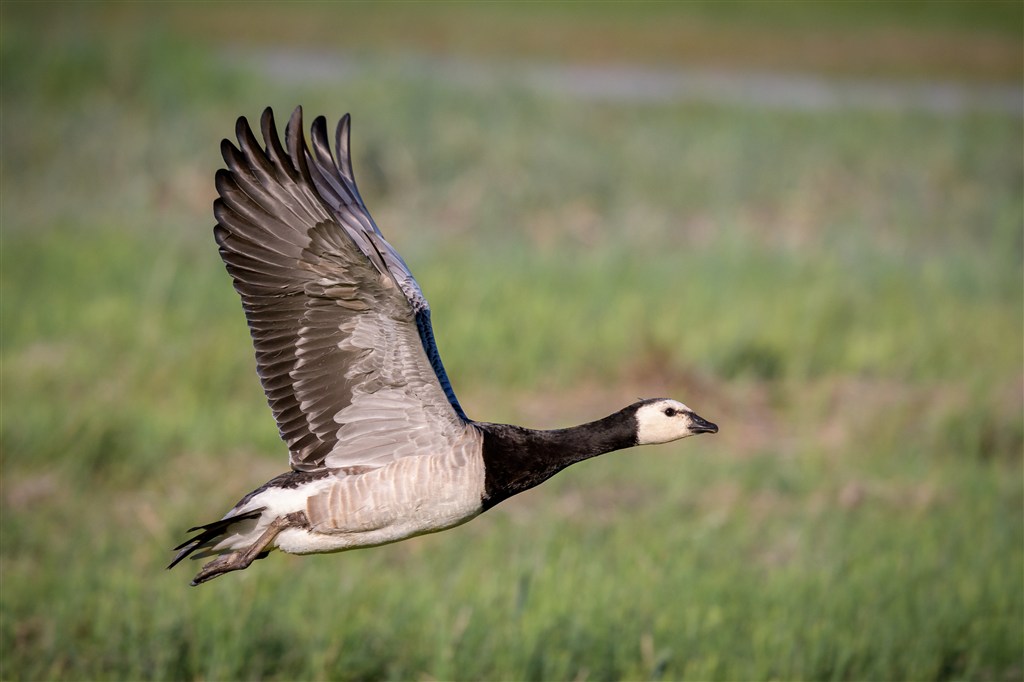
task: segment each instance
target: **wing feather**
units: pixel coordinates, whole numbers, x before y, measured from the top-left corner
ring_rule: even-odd
[[[325,119],[318,117],[311,128],[312,148],[304,140],[300,107],[290,117],[281,141],[270,108],[261,117],[260,126],[265,145],[260,144],[244,116],[236,124],[237,146],[226,140],[220,146],[227,167],[216,174],[215,234],[223,259],[240,295],[253,340],[259,377],[295,470],[382,466],[397,457],[437,453],[461,437],[468,423],[451,390],[429,326],[429,307],[405,262],[384,238],[367,211],[353,179],[349,150],[349,116],[342,117],[335,134],[335,155],[331,152]]]

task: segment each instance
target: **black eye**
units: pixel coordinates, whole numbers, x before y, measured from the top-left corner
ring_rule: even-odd
[[[669,417],[673,417],[677,414],[677,410],[671,407],[667,407],[664,411],[664,414]]]

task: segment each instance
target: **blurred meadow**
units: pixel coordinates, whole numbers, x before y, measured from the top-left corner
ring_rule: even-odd
[[[4,2],[0,7],[2,139],[0,209],[2,512],[0,519],[0,678],[7,680],[175,679],[202,680],[1024,679],[1024,362],[1022,93],[1024,7],[1019,2],[572,4],[117,4]],[[258,384],[245,319],[212,240],[212,205],[220,139],[270,105],[282,123],[296,104],[331,121],[352,112],[355,174],[374,219],[411,266],[431,302],[439,347],[462,403],[471,417],[551,429],[603,416],[641,396],[675,396],[721,426],[720,434],[610,455],[579,465],[458,529],[374,550],[301,558],[279,555],[196,589],[187,586],[198,564],[163,570],[187,527],[219,518],[237,498],[286,468],[286,454]]]

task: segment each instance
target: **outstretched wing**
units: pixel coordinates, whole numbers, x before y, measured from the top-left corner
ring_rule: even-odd
[[[349,153],[349,116],[342,118],[336,132],[337,161],[332,157],[323,116],[312,125],[312,148],[307,147],[303,134],[301,108],[296,109],[287,125],[283,147],[269,107],[260,120],[266,147],[261,147],[243,116],[236,124],[238,147],[224,139],[221,150],[227,167],[216,174],[215,233],[222,257],[240,295],[256,351],[257,370],[295,470],[382,465],[397,457],[435,452],[458,439],[469,422],[454,396],[433,340],[428,303],[404,261],[384,239],[366,209],[354,182]]]

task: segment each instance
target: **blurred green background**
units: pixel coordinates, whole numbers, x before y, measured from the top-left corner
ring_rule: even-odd
[[[2,68],[2,515],[0,679],[935,679],[1024,679],[1024,542],[1022,370],[1022,6],[1020,2],[573,4],[4,4],[0,5]],[[243,315],[212,241],[213,176],[236,117],[274,106],[281,122],[297,103],[312,117],[352,112],[355,171],[368,206],[431,300],[439,345],[461,401],[472,417],[550,428],[603,416],[641,396],[676,396],[722,427],[719,435],[587,461],[459,529],[365,552],[301,558],[279,555],[195,590],[187,586],[196,564],[164,571],[186,527],[217,518],[239,497],[285,468],[286,456],[259,387]]]

